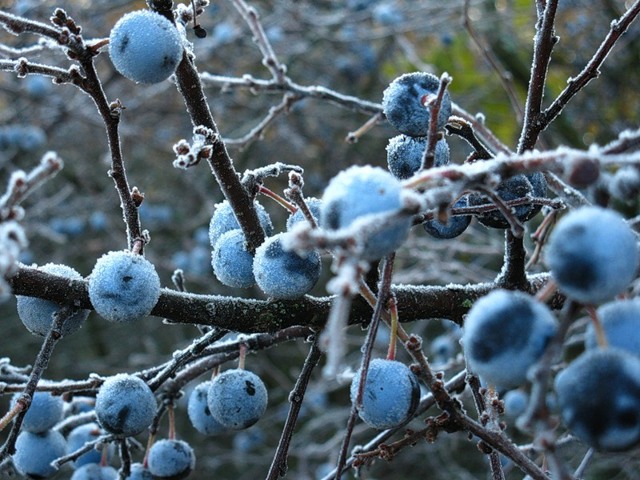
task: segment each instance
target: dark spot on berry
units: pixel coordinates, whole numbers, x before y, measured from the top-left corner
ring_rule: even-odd
[[[245,382],[245,389],[248,395],[250,396],[254,396],[256,393],[256,389],[254,385],[251,381],[247,380]]]

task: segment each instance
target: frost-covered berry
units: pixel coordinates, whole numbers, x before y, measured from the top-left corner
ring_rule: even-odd
[[[89,463],[82,466],[75,471],[70,480],[114,480],[118,479],[118,472],[111,466],[105,466],[95,463]]]
[[[70,454],[82,448],[87,442],[91,442],[96,440],[105,433],[101,429],[97,423],[89,423],[88,424],[80,425],[71,430],[67,437],[67,454]],[[78,468],[86,464],[99,463],[101,462],[102,452],[94,449],[83,454],[74,461],[74,467]]]
[[[148,84],[162,82],[174,73],[182,58],[183,50],[182,39],[177,29],[168,19],[157,13],[146,10],[141,10],[128,13],[117,22],[111,31],[109,45],[109,54],[116,70],[124,76],[135,82]]]
[[[216,278],[223,284],[230,287],[239,288],[248,288],[252,286],[256,283],[253,271],[253,256],[246,250],[246,241],[244,233],[239,228],[225,233],[216,242],[215,247],[212,253],[212,265]]]
[[[403,207],[401,183],[391,174],[381,168],[368,166],[353,166],[341,172],[331,180],[324,192],[321,214],[321,225],[328,230],[347,229],[357,222],[366,223],[367,219],[381,214],[399,212]],[[363,244],[362,257],[368,260],[377,260],[399,248],[406,239],[412,224],[409,215],[387,221],[385,227],[372,234],[362,233],[365,237],[359,239]],[[375,227],[373,221],[368,223]]]
[[[18,436],[16,443],[16,451],[13,457],[14,466],[20,474],[32,478],[47,478],[56,474],[58,470],[51,465],[54,460],[65,455],[66,451],[66,443],[62,434],[54,430],[50,430],[43,433],[34,433],[26,431],[22,431]]]
[[[592,304],[605,302],[623,291],[635,277],[638,269],[639,253],[635,235],[620,215],[613,211],[597,207],[582,207],[571,212],[561,219],[552,233],[546,249],[545,259],[553,277],[561,289],[566,295],[579,302]]]
[[[503,397],[505,413],[508,417],[515,418],[523,414],[528,406],[529,400],[529,395],[523,389],[514,389],[506,392]]]
[[[632,299],[634,300],[616,301],[602,305],[597,311],[598,317],[604,331],[608,345],[617,348],[628,351],[640,357],[640,299]],[[598,343],[593,323],[590,322],[585,333],[585,346],[588,350],[598,348]]]
[[[150,472],[154,478],[176,480],[186,478],[195,467],[195,455],[193,450],[189,444],[184,441],[175,439],[165,439],[155,442],[149,451],[148,462],[148,467]]]
[[[546,197],[547,184],[543,174],[538,172],[532,174],[528,175],[521,174],[510,178],[499,184],[496,189],[496,193],[502,200],[506,202],[527,197]],[[496,209],[477,216],[479,222],[488,227],[500,229],[508,229],[510,225],[502,213]],[[520,222],[526,222],[535,216],[541,209],[540,205],[525,204],[510,208]],[[473,194],[469,196],[469,204],[472,206],[478,206],[490,204],[491,202],[486,196],[478,194]]]
[[[455,216],[450,216],[446,224],[441,223],[437,218],[424,222],[423,225],[424,230],[430,235],[435,238],[442,239],[452,239],[462,234],[467,228],[471,222],[472,216],[470,215],[457,215]],[[463,208],[468,207],[468,196],[466,195],[457,200],[453,207],[454,208]]]
[[[528,369],[538,361],[557,328],[554,316],[546,306],[528,295],[518,291],[496,290],[476,301],[465,319],[461,341],[469,369],[480,376],[486,382],[494,387],[513,388],[526,382]]]
[[[321,215],[321,210],[322,200],[315,198],[311,197],[305,199],[306,202],[312,215],[316,221],[316,223],[319,223]],[[289,216],[286,223],[286,227],[287,231],[291,230],[293,226],[302,221],[307,221],[301,209],[297,208],[299,209],[294,213]]]
[[[239,430],[247,428],[256,423],[262,416],[266,410],[268,399],[267,389],[261,379],[255,374],[249,371],[241,369],[232,369],[224,372],[214,379],[208,391],[208,403],[211,413],[216,420],[226,428],[234,430]]]
[[[196,386],[189,398],[187,412],[191,423],[197,431],[205,435],[215,435],[223,432],[227,429],[217,421],[212,415],[208,405],[208,392],[213,381],[205,381]]]
[[[127,480],[154,480],[152,475],[148,468],[143,465],[139,463],[135,463],[131,465],[130,474]]]
[[[95,411],[99,423],[109,433],[120,436],[133,436],[142,432],[152,423],[156,410],[156,400],[154,394],[145,382],[138,377],[127,374],[119,374],[107,379],[101,387],[96,397]]]
[[[423,158],[427,145],[427,137],[413,137],[401,134],[390,139],[386,148],[388,169],[397,179],[408,179],[421,168],[422,164]],[[444,138],[436,142],[433,167],[438,167],[447,165],[450,161],[450,152],[448,144]]]
[[[153,264],[140,255],[127,251],[112,251],[98,259],[90,276],[88,289],[91,302],[97,313],[105,319],[115,322],[131,322],[149,315],[156,304],[160,295],[160,280]]]
[[[402,75],[396,79],[384,90],[382,104],[384,113],[391,125],[404,134],[412,136],[427,136],[429,129],[431,107],[425,107],[425,101],[436,97],[439,87],[440,81],[435,75],[423,72],[416,72]],[[437,121],[437,128],[442,129],[451,115],[452,108],[449,94],[447,90],[443,97]]]
[[[280,233],[267,239],[256,251],[254,259],[253,270],[256,282],[262,291],[270,297],[278,299],[294,299],[306,294],[314,287],[320,277],[321,269],[321,261],[319,253],[314,251],[301,255],[293,251],[288,251],[284,249],[282,244],[283,238],[288,233]]]
[[[60,310],[61,306],[53,302],[35,297],[21,296],[16,296],[18,316],[28,330],[32,333],[37,335],[46,336],[50,329],[53,323],[53,315]],[[41,271],[75,280],[82,280],[82,275],[69,266],[50,263],[38,268]],[[73,315],[65,320],[62,329],[62,335],[65,336],[72,334],[79,329],[87,318],[90,312],[89,310],[79,310]]]
[[[215,248],[216,243],[223,234],[231,230],[240,229],[240,226],[229,202],[227,200],[215,205],[215,209],[210,221],[209,228],[209,238],[212,248]],[[267,237],[271,236],[273,232],[273,225],[268,213],[260,203],[254,201],[254,205],[261,225]]]
[[[33,396],[31,404],[23,419],[22,429],[34,433],[43,433],[52,428],[63,418],[63,399],[59,396],[54,396],[49,392],[42,392],[36,391]],[[17,393],[12,397],[11,408],[15,405],[21,394]]]
[[[555,389],[562,420],[575,435],[586,444],[597,449],[607,451],[626,451],[640,442],[640,359],[627,352],[613,348],[588,350],[557,375],[555,382]]]
[[[417,378],[405,364],[397,361],[377,358],[371,361],[367,375],[362,402],[362,406],[358,411],[360,418],[371,427],[378,429],[386,429],[395,427],[408,420],[415,411],[419,402],[420,390]],[[350,397],[353,404],[356,400],[361,373],[360,369],[353,378],[350,389]]]

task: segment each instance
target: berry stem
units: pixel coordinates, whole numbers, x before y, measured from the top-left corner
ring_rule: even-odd
[[[397,304],[395,297],[392,294],[388,301],[388,307],[390,314],[391,321],[390,328],[390,337],[388,350],[386,359],[390,360],[395,360],[396,354],[397,339],[398,335],[399,320]]]
[[[238,369],[243,370],[245,369],[245,363],[247,350],[247,346],[245,343],[241,343],[240,342],[239,347]]]
[[[297,210],[296,206],[292,204],[276,193],[266,187],[262,185],[258,185],[259,193],[269,197],[275,201],[290,212],[294,214]]]
[[[169,428],[168,437],[170,440],[174,440],[176,436],[175,420],[175,416],[174,405],[169,403],[168,408]]]
[[[587,311],[594,327],[597,343],[600,348],[607,348],[609,345],[605,332],[596,310],[593,305],[586,305],[585,308]]]

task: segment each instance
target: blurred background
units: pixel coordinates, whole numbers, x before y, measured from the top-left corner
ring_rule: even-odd
[[[278,59],[287,66],[289,78],[302,86],[322,86],[378,104],[388,83],[402,73],[422,70],[454,77],[450,89],[453,101],[472,114],[483,114],[487,125],[507,145],[515,149],[521,125],[507,91],[464,25],[464,2],[419,0],[252,0]],[[124,224],[113,182],[107,175],[109,160],[105,131],[91,99],[71,85],[54,85],[47,78],[2,72],[0,76],[0,180],[6,183],[13,170],[34,168],[45,151],[54,150],[65,160],[65,170],[27,199],[25,225],[30,245],[22,259],[25,264],[65,263],[87,276],[102,253],[126,247]],[[152,240],[145,253],[158,269],[163,286],[172,288],[171,273],[183,268],[188,292],[264,298],[257,288],[237,292],[220,284],[212,274],[207,227],[215,204],[223,198],[206,164],[185,171],[173,168],[173,146],[179,139],[190,139],[192,127],[173,82],[138,86],[116,73],[105,51],[95,60],[108,98],[122,101],[121,137],[129,182],[146,194],[140,217]],[[211,81],[206,91],[211,108],[239,172],[279,161],[304,167],[305,195],[320,197],[328,181],[339,171],[352,164],[386,165],[385,144],[398,133],[386,123],[378,124],[353,144],[344,138],[369,120],[369,115],[310,97],[297,102],[268,126],[259,139],[242,140],[282,99],[282,93],[253,92],[243,88],[223,88]],[[247,368],[261,375],[270,389],[268,414],[250,430],[207,438],[194,431],[182,405],[178,408],[178,436],[189,441],[197,450],[196,478],[253,479],[265,476],[286,417],[287,398],[301,367],[309,345],[299,341],[248,356]],[[640,30],[635,24],[609,56],[599,78],[578,95],[543,136],[539,148],[600,146],[639,124]],[[54,380],[86,378],[90,373],[134,372],[161,363],[200,335],[195,326],[169,326],[153,316],[132,327],[109,324],[93,313],[83,328],[58,346],[45,377]],[[427,285],[491,281],[502,266],[503,233],[475,223],[456,241],[435,241],[417,227],[397,258],[395,282]],[[291,451],[289,478],[320,479],[335,460],[348,414],[348,383],[323,381],[315,372]],[[511,77],[512,96],[523,106],[529,76],[536,5],[529,0],[470,1],[468,16],[477,38]],[[618,0],[560,0],[557,29],[560,40],[553,54],[546,99],[547,105],[585,65],[608,31],[611,20],[624,12],[625,2]],[[270,78],[248,28],[230,1],[213,1],[198,21],[209,35],[201,40],[187,28],[201,74]],[[424,442],[402,452],[392,463],[377,460],[360,478],[473,479],[487,476],[486,459],[463,434],[441,435],[432,446]],[[144,1],[0,1],[1,9],[46,23],[56,7],[61,7],[82,26],[85,39],[108,37],[112,25],[126,12],[147,7]],[[445,320],[413,323],[406,328],[423,336],[433,362],[448,378],[463,367],[455,329]],[[3,332],[0,355],[19,367],[32,363],[42,340],[26,332],[15,312],[15,301],[0,304]],[[38,37],[0,32],[0,56],[65,67],[71,65],[63,51],[40,43]],[[585,478],[639,478],[637,455],[601,455]],[[364,331],[349,329],[350,363],[357,368]],[[284,229],[286,211],[268,198],[261,198],[279,232]],[[462,163],[471,150],[460,138],[448,137],[454,163]],[[352,444],[364,443],[376,434],[360,422]],[[570,444],[563,454],[576,466],[586,449]],[[331,259],[324,259],[325,274],[313,293],[325,296]],[[287,182],[285,178],[267,180],[266,187],[281,193]],[[614,205],[629,215],[638,214],[638,201]],[[375,355],[384,357],[387,343],[383,332]],[[507,466],[508,478],[522,478],[522,473]],[[509,426],[515,440],[529,441]],[[37,47],[18,56],[13,49]],[[528,227],[532,232],[540,219],[534,219]],[[134,452],[134,460],[141,460],[142,452]],[[169,427],[164,419],[160,435]]]

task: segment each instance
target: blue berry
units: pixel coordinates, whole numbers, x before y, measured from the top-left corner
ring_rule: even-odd
[[[114,480],[118,479],[118,473],[112,466],[105,466],[95,463],[89,463],[82,466],[75,471],[70,480]]]
[[[463,328],[462,343],[469,369],[480,376],[488,384],[495,387],[511,388],[519,386],[526,382],[528,369],[538,361],[557,328],[554,316],[546,306],[528,295],[517,291],[496,290],[476,301],[466,317]]]
[[[428,135],[431,108],[424,106],[423,102],[426,96],[435,98],[439,89],[440,81],[435,75],[423,72],[416,72],[402,75],[396,79],[384,90],[382,104],[384,113],[391,125],[404,134],[412,136],[424,136]],[[450,96],[447,90],[443,97],[437,121],[437,128],[442,129],[450,117],[452,109]]]
[[[538,172],[528,175],[521,174],[508,179],[498,185],[495,192],[503,201],[507,202],[513,200],[524,198],[528,196],[541,198],[546,196],[547,183],[542,173]],[[508,229],[510,225],[502,213],[496,209],[477,216],[479,222],[488,227],[500,229]],[[511,208],[519,222],[526,222],[535,216],[541,209],[541,205],[524,204]],[[469,205],[475,206],[487,205],[491,203],[488,198],[480,194],[473,194],[469,196]]]
[[[120,436],[134,436],[144,431],[152,423],[156,410],[156,400],[154,394],[145,382],[139,378],[128,374],[119,374],[107,379],[101,387],[97,394],[95,410],[98,421],[103,428],[109,433]]]
[[[319,199],[311,197],[306,199],[305,200],[310,210],[312,215],[318,224],[321,216],[321,211],[322,201]],[[287,231],[291,230],[293,226],[302,221],[306,222],[307,221],[301,209],[298,209],[297,211],[289,216],[286,223],[286,227]]]
[[[193,450],[189,444],[182,440],[170,439],[164,439],[154,443],[149,451],[148,462],[148,467],[150,472],[154,478],[176,480],[186,478],[195,467],[195,455]]]
[[[262,291],[270,297],[280,299],[293,299],[298,298],[310,291],[318,281],[321,271],[321,262],[320,255],[315,251],[309,252],[302,256],[293,251],[285,251],[282,244],[282,240],[285,233],[281,233],[269,238],[256,250],[253,267],[256,282]]]
[[[253,255],[246,250],[246,240],[244,234],[239,228],[225,233],[217,240],[212,255],[212,265],[216,278],[223,284],[230,287],[239,288],[248,288],[254,285],[256,282],[253,271]]]
[[[555,388],[562,420],[575,435],[587,445],[603,451],[622,451],[630,449],[640,442],[640,359],[624,351],[613,348],[588,350],[557,375],[555,381]]]
[[[419,402],[420,390],[417,378],[405,364],[397,361],[376,358],[371,361],[367,375],[361,407],[358,412],[361,419],[370,426],[377,429],[386,429],[395,427],[408,420],[415,411]],[[356,400],[361,373],[360,369],[353,378],[350,389],[350,397],[353,404]]]
[[[456,353],[456,343],[451,335],[443,334],[435,337],[431,343],[430,348],[435,361],[443,363],[454,357]]]
[[[515,390],[510,390],[505,393],[503,398],[505,410],[505,414],[509,417],[514,418],[518,417],[524,413],[529,403],[529,395],[524,391],[520,389],[513,389]]]
[[[240,226],[228,200],[215,205],[215,209],[210,221],[209,228],[209,238],[212,248],[214,248],[219,238],[225,233],[232,230],[240,229]],[[266,237],[272,236],[273,230],[273,225],[268,214],[262,205],[257,202],[254,202],[258,217]]]
[[[321,225],[328,230],[336,230],[349,228],[357,221],[366,221],[368,217],[373,217],[378,214],[399,212],[403,206],[401,185],[395,177],[381,168],[368,166],[353,166],[341,172],[331,180],[323,195],[323,204],[321,212]],[[411,217],[405,216],[388,222],[387,226],[376,233],[365,235],[366,238],[359,239],[363,245],[362,256],[368,260],[377,260],[399,248],[407,237],[412,224]]]
[[[92,304],[98,314],[109,321],[116,322],[131,322],[149,315],[156,304],[160,294],[160,281],[153,264],[140,255],[127,251],[112,251],[102,256],[97,262],[89,278],[89,296]]]
[[[191,423],[197,431],[205,435],[216,435],[225,431],[227,429],[217,421],[212,415],[208,405],[208,393],[213,381],[205,381],[196,386],[189,398],[187,412]]]
[[[636,276],[639,260],[638,248],[634,233],[618,213],[598,207],[582,207],[571,212],[561,219],[552,233],[546,251],[546,263],[550,267],[551,273],[560,288],[566,295],[579,302],[591,304],[605,302],[622,292]]]
[[[26,431],[22,431],[19,435],[16,442],[16,451],[13,457],[14,466],[20,474],[32,478],[47,478],[56,474],[58,470],[51,465],[54,460],[65,455],[66,451],[66,443],[64,437],[59,432],[52,430],[42,433],[34,433]]]
[[[154,480],[152,475],[150,471],[146,467],[139,463],[135,463],[131,465],[130,474],[127,480]]]
[[[145,10],[127,13],[116,23],[110,33],[109,54],[117,71],[134,82],[148,84],[162,82],[174,73],[182,58],[183,50],[182,39],[177,29],[168,19],[157,13]]]
[[[67,437],[67,453],[70,454],[81,448],[88,442],[95,441],[104,433],[96,423],[88,423],[74,428]],[[99,450],[94,449],[83,454],[74,461],[74,467],[77,468],[87,464],[101,463],[102,454]]]
[[[436,218],[427,221],[423,223],[423,227],[426,232],[433,237],[439,239],[452,239],[462,234],[467,228],[471,222],[472,216],[470,215],[457,215],[455,216],[450,216],[447,224],[443,224]],[[463,208],[468,207],[468,195],[465,195],[457,200],[453,206],[453,208]]]
[[[224,372],[214,379],[208,391],[208,403],[211,413],[216,420],[226,428],[234,430],[239,430],[247,428],[256,423],[262,416],[266,410],[268,399],[267,389],[259,376],[249,371],[240,369],[232,369]]]
[[[605,304],[598,308],[597,313],[605,334],[607,342],[610,346],[625,350],[640,357],[640,298],[626,301],[616,301]],[[592,349],[598,348],[596,335],[593,323],[589,323],[585,335],[585,348]]]
[[[46,336],[50,329],[53,323],[53,314],[60,310],[61,306],[53,302],[35,297],[20,296],[16,296],[18,316],[28,330],[32,333],[37,335]],[[65,336],[72,334],[79,329],[87,318],[90,312],[89,310],[80,310],[73,315],[65,320],[62,329],[62,335]],[[75,280],[82,280],[82,276],[75,270],[68,266],[49,263],[39,268],[41,271]]]
[[[413,137],[406,135],[399,135],[390,139],[386,148],[388,169],[397,179],[408,179],[421,168],[423,158],[427,145],[427,141],[426,137]],[[450,161],[450,152],[448,144],[443,137],[436,144],[434,155],[434,167],[446,166]]]
[[[42,433],[54,427],[63,418],[63,399],[59,396],[54,396],[49,392],[44,392],[36,391],[33,396],[31,404],[23,420],[22,429],[34,433]],[[13,408],[21,394],[16,393],[12,398],[11,405]]]

